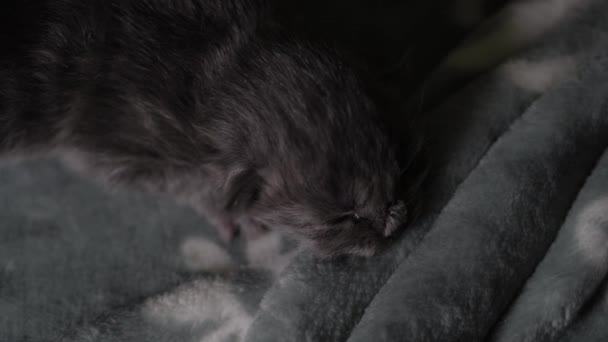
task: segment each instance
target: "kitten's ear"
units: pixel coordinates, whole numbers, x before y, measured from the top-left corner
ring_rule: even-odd
[[[224,187],[224,191],[226,200],[224,209],[228,211],[234,211],[243,209],[251,205],[258,197],[262,182],[261,176],[254,169],[245,169],[229,177]]]

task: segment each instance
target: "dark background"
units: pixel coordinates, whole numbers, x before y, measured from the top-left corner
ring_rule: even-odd
[[[304,34],[316,40],[323,40],[331,43],[350,53],[354,63],[364,70],[369,82],[381,84],[386,88],[399,88],[400,94],[393,94],[402,98],[403,92],[411,92],[421,81],[441,60],[449,50],[457,45],[479,22],[493,13],[510,0],[340,0],[273,0],[277,14],[285,27],[292,31]]]

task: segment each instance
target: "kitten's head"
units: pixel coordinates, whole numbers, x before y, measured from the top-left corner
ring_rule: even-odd
[[[418,185],[419,176],[412,180],[409,165],[418,151],[408,146],[409,152],[397,151],[399,144],[394,143],[379,110],[367,96],[361,82],[354,76],[354,72],[327,53],[304,47],[290,45],[282,48],[275,46],[263,60],[253,64],[246,80],[235,92],[240,100],[239,107],[230,110],[239,130],[243,132],[241,141],[248,141],[246,148],[236,144],[233,155],[248,155],[250,165],[240,167],[230,180],[229,208],[241,210],[248,220],[288,233],[311,243],[313,247],[323,255],[353,254],[366,256],[374,254],[391,240],[412,216],[410,201],[412,184]]]
[[[374,255],[389,244],[413,217],[412,191],[404,191],[404,186],[410,190],[419,184],[418,180],[404,184],[402,177],[412,176],[408,169],[400,167],[393,152],[387,145],[374,143],[383,138],[380,134],[372,139],[348,143],[349,147],[339,142],[323,152],[309,158],[290,158],[283,155],[273,164],[261,169],[243,172],[235,203],[244,205],[244,212],[250,220],[269,228],[279,230],[304,241],[320,254],[326,256],[349,254],[364,256]],[[340,139],[353,139],[350,133],[344,133]]]
[[[291,168],[278,174],[276,169],[267,169],[243,178],[245,182],[239,193],[239,203],[247,203],[246,215],[254,222],[289,234],[310,243],[314,249],[322,255],[331,256],[346,254],[369,256],[375,254],[391,240],[409,219],[408,204],[404,199],[399,198],[398,187],[400,171],[392,160],[385,160],[383,164],[369,163],[362,160],[355,164],[345,163],[340,166],[340,161],[314,167]],[[373,165],[373,170],[366,168]]]

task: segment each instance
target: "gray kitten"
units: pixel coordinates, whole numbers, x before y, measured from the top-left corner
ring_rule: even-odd
[[[5,0],[1,6],[0,30],[0,152],[27,153],[61,151],[86,170],[109,181],[173,195],[205,215],[228,240],[241,228],[251,235],[271,227],[308,241],[323,255],[353,254],[371,255],[390,240],[408,219],[411,194],[421,178],[409,166],[418,151],[417,145],[396,143],[354,71],[330,48],[284,33],[272,20],[262,0],[53,0],[41,1]]]

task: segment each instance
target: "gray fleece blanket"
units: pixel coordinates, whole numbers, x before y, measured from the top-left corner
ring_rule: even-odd
[[[515,2],[490,20],[449,56],[419,94],[450,94],[433,97],[441,104],[429,113],[434,133],[428,141],[433,161],[425,213],[387,253],[370,258],[316,259],[293,243],[273,234],[229,247],[218,241],[212,228],[192,212],[165,199],[124,191],[112,192],[65,169],[52,159],[5,163],[0,170],[0,341],[460,341],[608,341],[608,282],[608,131],[608,2],[601,0],[540,0]],[[462,88],[453,82],[473,73],[480,75]]]

